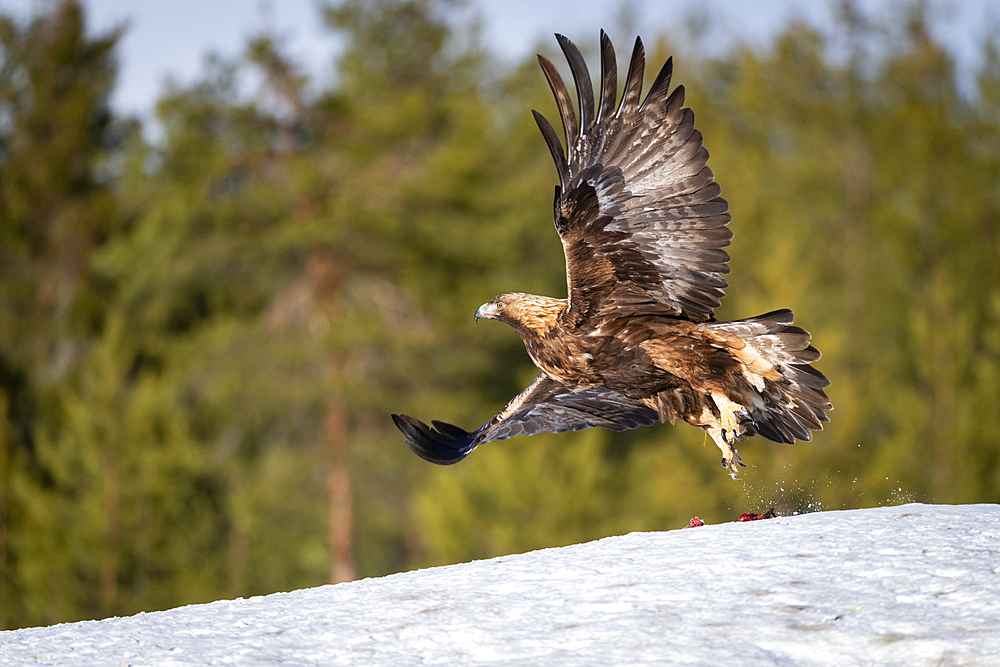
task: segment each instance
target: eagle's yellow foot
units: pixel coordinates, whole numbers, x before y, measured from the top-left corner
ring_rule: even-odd
[[[728,469],[731,477],[734,480],[739,481],[738,474],[739,471],[737,467],[745,467],[737,450],[730,443],[727,450],[723,450],[722,466]]]
[[[734,446],[736,438],[729,439],[726,435],[726,430],[718,426],[706,429],[722,452],[723,453],[722,466],[728,469],[733,480],[738,480],[738,467],[745,467],[738,452]]]
[[[722,465],[729,470],[731,476],[734,480],[738,479],[738,467],[744,466],[740,456],[734,445],[740,437],[748,431],[747,426],[754,423],[749,411],[743,406],[727,398],[723,393],[713,393],[712,397],[720,413],[719,425],[706,429],[723,453]]]
[[[753,424],[753,419],[745,407],[732,401],[720,394],[713,394],[713,398],[720,412],[720,419],[723,439],[732,446],[747,430],[747,425]]]

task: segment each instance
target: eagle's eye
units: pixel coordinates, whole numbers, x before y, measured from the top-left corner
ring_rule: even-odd
[[[496,307],[498,311],[503,310],[504,306],[504,302],[500,301],[499,300],[496,304]]]

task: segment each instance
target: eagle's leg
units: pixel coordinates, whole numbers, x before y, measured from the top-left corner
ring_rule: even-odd
[[[739,437],[747,432],[747,425],[754,422],[745,407],[728,399],[723,393],[713,392],[712,397],[720,412],[720,423],[706,429],[723,453],[722,465],[728,469],[732,478],[736,481],[738,472],[738,466],[744,466],[738,452],[734,446]]]

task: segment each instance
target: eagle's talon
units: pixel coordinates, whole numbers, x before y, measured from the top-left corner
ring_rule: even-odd
[[[741,440],[741,432],[735,429],[728,430],[724,428],[722,430],[722,437],[726,444],[731,447]]]

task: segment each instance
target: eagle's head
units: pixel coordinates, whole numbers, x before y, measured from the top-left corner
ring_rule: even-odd
[[[523,330],[538,331],[548,329],[555,325],[566,304],[566,300],[521,293],[510,293],[494,297],[478,308],[475,314],[476,321],[483,318],[501,321],[507,324],[520,333]]]

